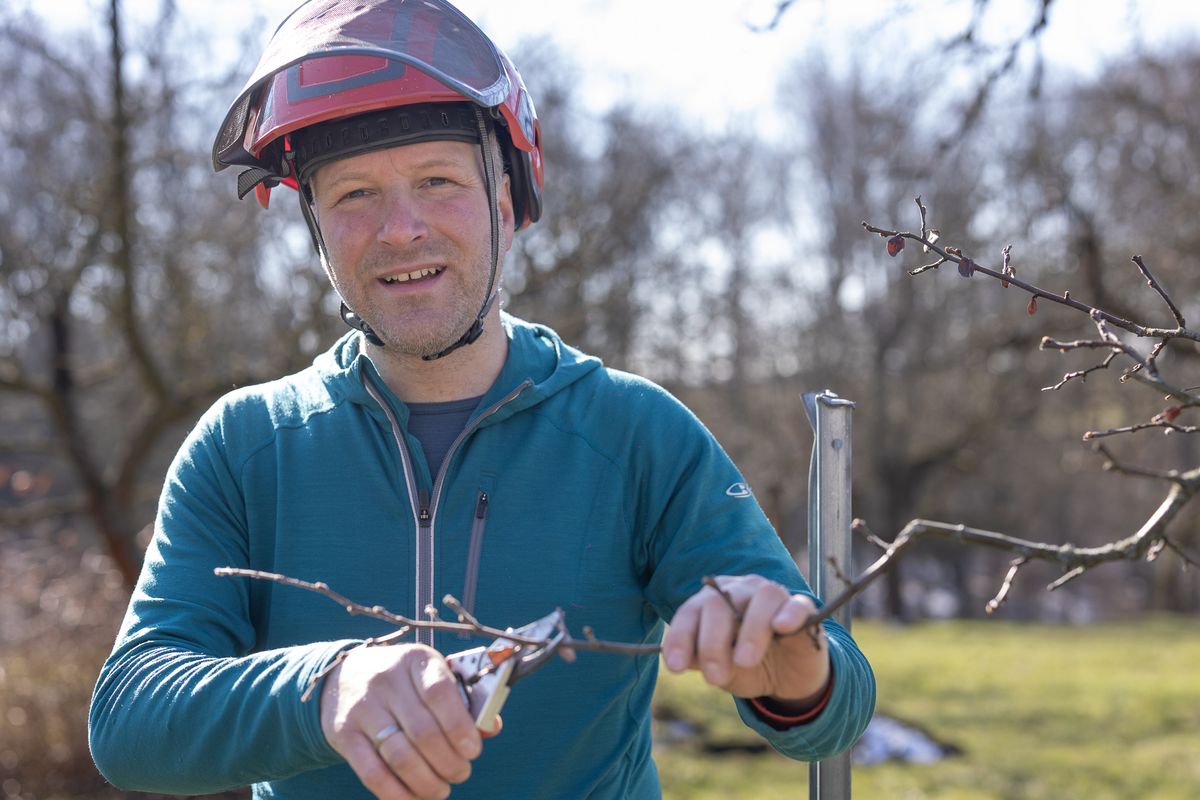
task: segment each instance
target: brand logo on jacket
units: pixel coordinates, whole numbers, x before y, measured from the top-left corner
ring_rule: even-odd
[[[737,482],[728,487],[725,493],[729,496],[737,498],[746,498],[751,497],[753,493],[748,484],[741,482]]]

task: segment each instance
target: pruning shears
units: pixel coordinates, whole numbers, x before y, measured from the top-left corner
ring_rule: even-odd
[[[556,652],[566,635],[563,612],[560,608],[548,615],[517,629],[508,628],[507,632],[523,639],[540,640],[536,644],[499,637],[489,644],[449,655],[446,660],[458,679],[463,696],[478,729],[486,735],[498,733],[497,716],[508,696],[512,685],[545,665]]]

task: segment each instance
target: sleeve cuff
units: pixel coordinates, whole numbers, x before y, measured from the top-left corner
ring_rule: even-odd
[[[791,715],[781,714],[768,708],[764,697],[748,698],[749,703],[758,717],[764,722],[777,730],[786,730],[794,726],[809,722],[816,718],[827,705],[832,695],[834,680],[832,673],[823,692],[813,707],[799,715]]]

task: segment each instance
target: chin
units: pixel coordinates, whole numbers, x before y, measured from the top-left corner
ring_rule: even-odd
[[[450,332],[445,330],[431,331],[414,330],[410,328],[394,329],[380,336],[388,352],[409,356],[421,356],[439,352],[448,347],[461,335],[461,331]],[[469,324],[464,324],[462,331],[466,330]]]

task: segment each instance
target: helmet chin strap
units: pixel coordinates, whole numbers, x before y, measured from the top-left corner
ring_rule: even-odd
[[[421,356],[424,361],[437,360],[465,345],[475,342],[483,333],[484,321],[496,299],[497,295],[494,291],[499,259],[500,222],[495,174],[494,134],[484,115],[484,111],[478,105],[474,107],[479,133],[484,165],[484,177],[490,216],[490,265],[488,285],[483,304],[474,321],[458,340],[445,349],[435,354]]]
[[[422,360],[431,361],[442,358],[463,346],[471,344],[479,339],[484,329],[484,321],[498,297],[495,287],[499,259],[500,227],[497,184],[495,177],[494,133],[481,108],[474,106],[484,164],[484,178],[490,214],[490,263],[488,285],[483,304],[469,328],[453,343],[439,352],[421,356]],[[299,195],[302,213],[312,236],[324,269],[330,273],[328,252],[317,224],[307,186],[302,186]],[[340,316],[347,325],[363,333],[368,342],[384,348],[384,343],[364,319],[355,313],[343,300],[340,309]]]

